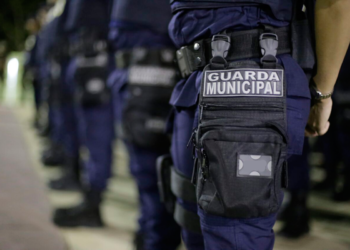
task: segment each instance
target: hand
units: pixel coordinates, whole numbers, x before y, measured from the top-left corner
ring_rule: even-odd
[[[332,107],[333,103],[331,98],[327,98],[319,101],[314,104],[311,108],[309,118],[305,132],[305,136],[308,137],[312,137],[321,136],[325,134],[328,130],[330,126],[329,118],[332,110]]]

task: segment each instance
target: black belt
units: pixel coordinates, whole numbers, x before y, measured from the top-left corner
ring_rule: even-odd
[[[258,58],[262,56],[260,44],[261,35],[265,33],[266,35],[273,34],[278,36],[278,46],[277,55],[282,54],[291,53],[291,46],[290,31],[289,27],[285,27],[281,28],[274,28],[267,31],[266,28],[252,29],[254,30],[237,31],[221,35],[229,36],[231,45],[227,53],[226,60],[231,61],[249,58]],[[212,44],[213,38],[196,41],[191,45],[183,47],[176,52],[177,60],[182,77],[187,77],[193,72],[207,65],[212,57]]]

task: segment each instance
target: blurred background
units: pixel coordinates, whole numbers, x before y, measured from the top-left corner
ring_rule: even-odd
[[[0,250],[42,250],[61,249],[84,250],[125,250],[134,249],[135,235],[139,210],[137,188],[129,172],[129,157],[124,144],[120,139],[114,140],[112,174],[101,207],[101,213],[106,227],[56,227],[51,219],[54,208],[74,205],[80,201],[81,197],[79,190],[70,182],[67,188],[59,186],[68,183],[54,183],[49,181],[59,179],[66,164],[62,148],[53,141],[52,115],[50,109],[55,106],[50,100],[47,87],[55,80],[52,63],[46,75],[42,71],[52,58],[50,53],[54,54],[63,44],[57,44],[50,50],[46,50],[44,56],[38,59],[38,50],[46,44],[37,43],[45,29],[63,10],[62,1],[22,0],[2,1],[0,11],[0,245]],[[350,249],[350,76],[350,54],[349,52],[341,72],[334,97],[335,105],[331,121],[332,126],[328,134],[320,138],[305,140],[304,156],[290,158],[290,188],[286,191],[285,198],[279,221],[275,227],[277,237],[275,249],[280,250],[298,249],[313,250],[341,250]],[[79,156],[82,161],[89,157],[89,150],[82,146],[79,150]],[[66,95],[60,95],[60,102],[69,101]]]

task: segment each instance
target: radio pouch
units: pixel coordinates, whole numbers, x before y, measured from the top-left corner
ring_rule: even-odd
[[[170,50],[154,50],[138,49],[131,52],[130,64],[128,71],[128,97],[123,112],[123,129],[126,139],[130,142],[140,147],[148,148],[158,150],[163,150],[170,147],[170,141],[169,137],[166,133],[166,122],[171,110],[169,103],[172,91],[176,82],[176,70],[173,64],[174,55],[174,51]]]
[[[286,119],[286,84],[283,67],[278,63],[275,52],[278,46],[278,39],[273,33],[263,33],[260,38],[260,44],[263,56],[260,62],[256,61],[238,61],[227,63],[225,59],[230,43],[229,37],[222,35],[214,36],[212,44],[213,57],[209,65],[204,68],[199,99],[199,123],[191,138],[198,160],[194,172],[198,204],[205,212],[221,216],[235,218],[246,218],[263,217],[277,212],[282,201],[282,188],[287,186],[286,156],[287,152]]]
[[[107,85],[108,69],[108,55],[105,51],[91,56],[81,55],[77,57],[76,63],[77,67],[75,75],[75,79],[77,83],[76,100],[83,106],[94,106],[101,105],[107,103],[110,99],[110,90]]]

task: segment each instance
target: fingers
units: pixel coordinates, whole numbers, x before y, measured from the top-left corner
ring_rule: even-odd
[[[314,137],[321,136],[327,133],[329,129],[330,125],[330,124],[329,120],[324,126],[320,127],[312,128],[308,123],[307,126],[305,129],[305,134],[304,132],[305,137]]]
[[[320,136],[324,135],[325,134],[326,134],[329,129],[330,125],[330,124],[329,120],[323,127],[317,128],[317,134]]]
[[[305,137],[315,137],[317,136],[317,132],[314,130],[308,125],[307,126],[305,129],[305,134],[304,132]]]

